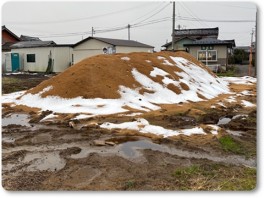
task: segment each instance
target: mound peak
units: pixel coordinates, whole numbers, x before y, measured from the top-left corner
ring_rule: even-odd
[[[106,55],[99,55],[88,58],[74,65],[65,71],[50,79],[43,82],[36,87],[27,91],[20,99],[21,103],[32,106],[51,110],[59,112],[71,112],[74,110],[66,110],[65,105],[70,105],[70,108],[78,107],[77,111],[93,114],[125,112],[128,109],[134,109],[146,111],[159,109],[159,104],[176,104],[180,102],[197,101],[213,98],[220,94],[228,92],[227,83],[217,77],[204,65],[189,54],[184,52],[176,52],[142,53],[137,53]],[[42,100],[42,103],[36,102],[27,102],[27,100],[33,100],[34,96],[39,98],[36,100]],[[58,104],[59,102],[63,100],[63,104]],[[50,104],[45,106],[44,104]]]

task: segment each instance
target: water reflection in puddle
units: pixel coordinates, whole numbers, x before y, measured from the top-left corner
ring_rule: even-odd
[[[38,170],[43,171],[43,170],[54,171],[62,169],[66,164],[66,161],[60,157],[59,152],[48,152],[42,153],[36,152],[38,153],[28,153],[25,157],[23,161],[23,163],[31,163],[27,168],[28,171],[34,171]]]
[[[14,125],[18,125],[30,127],[32,126],[28,123],[29,121],[29,116],[26,114],[11,114],[10,116],[3,118],[2,119],[2,126],[6,126],[14,124]]]
[[[166,145],[156,144],[146,139],[141,139],[141,140],[122,143],[113,147],[106,146],[102,147],[79,147],[82,149],[80,153],[71,155],[71,158],[75,159],[88,157],[92,153],[97,153],[101,155],[118,155],[132,161],[136,161],[140,158],[146,159],[141,151],[145,149],[150,149],[150,150],[162,152],[181,157],[201,159],[206,159],[217,162],[222,162],[230,164],[243,164],[248,166],[255,167],[257,162],[253,159],[247,160],[242,156],[218,156],[217,155],[204,152],[190,151],[179,149],[172,147]]]
[[[241,135],[245,132],[241,131],[236,131],[230,130],[226,130],[226,132],[232,135],[237,136],[243,136]]]
[[[2,126],[5,127],[9,125],[20,125],[26,127],[32,131],[42,129],[59,129],[59,127],[55,125],[49,125],[34,123],[29,123],[30,119],[29,115],[27,114],[19,114],[15,113],[3,118],[2,119]]]
[[[224,125],[229,123],[232,119],[231,118],[223,117],[224,118],[220,118],[217,124],[218,125]]]
[[[160,151],[165,151],[162,146],[151,142],[146,140],[137,140],[139,141],[128,142],[121,144],[120,143],[119,149],[122,153],[125,156],[129,158],[134,158],[138,156],[139,154],[138,149],[148,149]]]

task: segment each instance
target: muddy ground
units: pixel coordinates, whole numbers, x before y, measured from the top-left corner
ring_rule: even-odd
[[[171,129],[186,128],[208,124],[218,124],[221,128],[217,135],[209,133],[205,135],[179,136],[167,138],[158,137],[148,134],[140,134],[134,131],[122,130],[107,130],[101,128],[97,125],[107,121],[117,123],[127,121],[133,121],[136,117],[121,116],[115,115],[92,118],[79,122],[72,122],[71,118],[77,115],[60,115],[60,119],[50,122],[40,122],[41,119],[51,112],[39,112],[19,107],[15,109],[8,105],[3,105],[2,114],[2,185],[7,190],[220,190],[253,190],[256,186],[256,107],[247,108],[237,103],[224,103],[227,94],[210,101],[184,104],[180,107],[164,106],[161,110],[141,115],[152,124]],[[32,75],[9,75],[2,78],[3,86],[2,93],[8,93],[32,87],[49,77],[37,74],[32,81]],[[241,95],[239,99],[244,99],[256,104],[256,85],[243,87],[233,86],[231,90],[238,93],[244,90],[251,91],[252,95]],[[210,107],[220,101],[226,106]]]

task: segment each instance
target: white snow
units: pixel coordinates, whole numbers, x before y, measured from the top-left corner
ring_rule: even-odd
[[[131,59],[128,57],[121,57],[122,61],[123,60],[129,61]]]
[[[175,62],[172,67],[177,65],[183,72],[176,72],[177,75],[181,77],[179,81],[175,80],[169,73],[155,66],[149,75],[154,77],[159,75],[163,77],[162,84],[154,81],[146,75],[142,74],[134,68],[132,70],[132,74],[136,81],[141,84],[143,88],[144,88],[154,93],[146,92],[142,94],[139,93],[140,88],[134,89],[120,85],[118,91],[121,96],[119,99],[109,99],[95,98],[85,99],[80,96],[75,98],[69,99],[63,98],[56,96],[48,96],[42,99],[41,94],[50,90],[54,87],[51,86],[47,87],[37,94],[28,94],[22,95],[26,92],[18,92],[2,96],[2,102],[7,103],[9,102],[18,105],[25,105],[30,107],[34,107],[42,109],[42,111],[49,110],[53,111],[55,113],[77,113],[90,114],[91,116],[112,114],[128,112],[128,110],[123,106],[127,106],[134,109],[147,112],[151,110],[157,110],[161,108],[157,104],[176,104],[183,102],[194,101],[192,102],[202,101],[202,99],[198,97],[197,92],[209,99],[213,98],[220,94],[229,92],[226,82],[219,78],[216,78],[210,75],[207,71],[183,58],[177,57],[170,57]],[[181,94],[177,94],[166,87],[167,85],[172,84],[180,88],[179,83],[182,82],[189,86],[190,90],[181,90]],[[158,57],[158,59],[167,60],[163,57]],[[20,96],[22,97],[19,99],[15,99]],[[129,57],[121,57],[126,59]]]
[[[171,66],[175,66],[175,65],[168,61],[165,57],[160,56],[156,57],[160,60],[163,60],[163,63],[161,64]]]
[[[163,76],[163,77],[170,74],[168,73],[163,70],[156,67],[155,66],[153,71],[151,71],[150,76],[154,77],[158,76],[156,75]]]
[[[135,130],[140,132],[141,133],[151,133],[156,135],[160,135],[164,137],[175,136],[182,134],[183,135],[187,135],[189,136],[195,134],[205,134],[205,133],[201,127],[195,127],[190,129],[186,129],[176,130],[166,129],[160,126],[152,125],[150,125],[148,121],[144,119],[140,118],[136,120],[138,121],[119,123],[121,124],[116,124],[107,122],[100,125],[101,128],[112,129],[122,129]]]
[[[161,60],[165,60],[167,58],[160,56],[158,56],[157,59]]]
[[[205,125],[211,127],[212,128],[211,132],[213,135],[217,135],[218,134],[218,130],[222,128],[216,125]]]
[[[253,77],[247,76],[243,76],[245,77],[224,77],[220,78],[230,83],[237,84],[241,84],[250,85],[257,82],[257,79]]]
[[[151,63],[151,61],[149,60],[144,60],[148,63]]]
[[[239,114],[234,116],[233,115],[232,119],[237,119],[235,118],[244,117],[242,118],[247,117],[249,116],[245,114]]]
[[[228,102],[230,103],[237,102],[236,98],[233,96],[230,96],[224,100]]]
[[[215,77],[211,75],[202,68],[191,62],[181,57],[172,57],[173,56],[170,57],[183,72],[176,72],[177,75],[181,76],[180,82],[182,82],[188,85],[190,89],[194,92],[197,92],[204,96],[208,99],[211,99],[222,93],[229,93],[228,83],[217,77]]]
[[[255,95],[250,92],[252,91],[245,90],[241,92],[239,92],[243,95],[248,95],[246,96],[251,95]]]
[[[226,108],[227,107],[223,104],[225,103],[219,102],[217,103],[215,103],[221,106]]]
[[[245,106],[246,107],[255,107],[256,105],[250,102],[245,100],[241,100],[241,104]]]
[[[48,115],[39,121],[41,122],[54,118],[59,116],[57,115],[55,115],[52,113]]]
[[[73,120],[77,120],[84,119],[92,117],[92,115],[82,114],[79,115],[74,118],[73,119]]]

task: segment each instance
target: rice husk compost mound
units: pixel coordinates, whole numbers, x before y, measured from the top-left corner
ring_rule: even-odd
[[[150,72],[153,71],[153,66],[161,69],[170,74],[170,78],[177,80],[180,78],[175,72],[182,72],[182,70],[176,66],[171,67],[165,64],[163,59],[158,57],[163,57],[171,63],[176,64],[171,60],[170,56],[177,57],[182,57],[194,63],[202,68],[212,75],[215,76],[208,68],[189,54],[184,52],[170,52],[148,53],[139,52],[135,53],[106,55],[99,55],[88,58],[72,66],[65,71],[50,79],[43,82],[34,88],[29,90],[24,94],[37,94],[47,87],[52,86],[53,88],[41,94],[41,97],[52,96],[58,96],[62,98],[77,98],[75,97],[92,98],[116,99],[121,97],[118,91],[120,85],[134,89],[138,88],[140,92],[148,92],[148,90],[144,90],[141,84],[136,81],[131,72],[134,67],[137,71],[145,75],[155,81],[161,83],[162,78],[159,76],[154,77],[150,76]],[[179,95],[181,90],[179,89],[171,84],[167,87]],[[181,84],[185,91],[190,88],[185,84]]]

